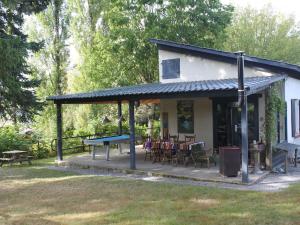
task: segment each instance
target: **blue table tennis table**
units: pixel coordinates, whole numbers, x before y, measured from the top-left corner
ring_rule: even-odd
[[[112,144],[117,144],[119,145],[120,153],[122,153],[122,149],[121,144],[124,143],[128,143],[130,138],[130,136],[128,135],[119,135],[117,136],[111,136],[99,138],[90,139],[86,139],[84,140],[84,144],[91,146],[92,146],[92,159],[95,159],[95,147],[99,145],[104,145],[104,149],[106,150],[106,160],[109,161],[109,154],[110,148],[108,147]]]

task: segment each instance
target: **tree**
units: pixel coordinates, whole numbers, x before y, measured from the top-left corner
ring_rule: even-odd
[[[95,84],[101,75],[105,84],[109,76],[114,85],[125,85],[139,83],[146,83],[157,81],[158,77],[158,65],[156,48],[153,44],[149,43],[149,38],[158,38],[198,45],[205,47],[216,47],[218,43],[218,39],[222,37],[226,26],[230,23],[232,8],[231,6],[222,5],[218,0],[204,1],[162,1],[158,0],[146,1],[142,0],[134,1],[127,1],[118,0],[114,1],[110,1],[104,8],[97,21],[98,31],[94,40],[95,44],[90,55],[90,59],[84,67],[91,75],[92,82]],[[88,69],[93,67],[93,72]]]
[[[30,39],[36,41],[43,41],[45,47],[31,57],[30,63],[35,69],[35,75],[37,79],[41,80],[40,86],[37,90],[37,94],[42,100],[51,95],[61,95],[67,90],[67,68],[69,64],[69,50],[67,44],[69,37],[68,27],[69,25],[69,15],[66,3],[62,0],[51,0],[51,1],[46,10],[39,14],[28,19],[26,26]],[[55,134],[55,115],[55,109],[51,103],[50,105],[45,106],[43,111],[39,115],[35,116],[35,123],[34,125],[36,129],[42,131],[47,138],[52,138]]]
[[[44,48],[34,54],[30,59],[30,63],[36,70],[36,75],[42,82],[41,84],[43,87],[39,89],[38,93],[41,98],[45,98],[51,95],[59,95],[63,93],[67,87],[67,68],[69,64],[69,50],[67,44],[69,36],[68,25],[69,27],[69,15],[67,11],[67,5],[61,0],[51,0],[51,1],[47,9],[34,17],[29,18],[26,25],[26,29],[31,40],[44,42]]]
[[[218,39],[222,37],[225,28],[230,22],[232,7],[223,5],[218,1],[160,1],[156,0],[148,1],[126,1],[116,0],[112,1],[82,0],[68,0],[68,5],[72,15],[70,23],[72,39],[80,55],[80,59],[77,68],[80,73],[75,75],[70,90],[77,92],[95,90],[115,86],[121,86],[139,83],[147,83],[157,81],[158,77],[158,71],[157,50],[155,45],[149,43],[149,38],[159,38],[212,47],[218,44]],[[74,126],[78,128],[80,121],[90,120],[92,125],[99,123],[100,119],[106,115],[116,114],[116,107],[101,105],[93,105],[91,106],[81,106],[79,110],[73,111]]]
[[[78,0],[69,0],[68,3],[71,7],[73,15],[71,19],[72,29],[72,33],[83,62],[79,67],[81,75],[77,83],[84,80],[85,84],[85,90],[92,90],[112,86],[127,85],[137,83],[149,83],[157,80],[158,69],[156,48],[153,44],[149,43],[149,38],[160,38],[192,44],[196,44],[205,47],[217,47],[219,38],[223,37],[225,27],[229,24],[233,8],[231,6],[223,5],[217,0],[205,1],[162,1],[158,0],[146,1],[142,0],[134,1],[124,1],[120,0],[110,1]]]
[[[23,33],[22,28],[24,21],[24,16],[43,11],[48,5],[49,1],[37,0],[15,0],[11,1],[5,0],[0,2],[0,66],[0,117],[3,119],[8,119],[12,120],[16,123],[18,120],[23,122],[28,121],[31,119],[37,110],[41,109],[41,105],[35,95],[34,88],[38,86],[39,82],[36,80],[30,79],[31,69],[28,65],[26,60],[30,52],[36,52],[42,47],[41,43],[27,41],[27,36]]]
[[[168,1],[154,0],[146,1],[142,0],[132,1],[115,0],[111,1],[79,0],[67,0],[72,9],[71,28],[72,35],[81,58],[80,63],[77,67],[81,73],[76,77],[72,87],[73,91],[87,91],[106,88],[108,87],[129,85],[139,83],[150,83],[158,80],[158,68],[157,51],[156,46],[149,42],[149,38],[158,38],[199,45],[205,47],[214,47],[218,45],[219,41],[223,36],[225,27],[230,23],[231,15],[233,8],[222,4],[218,0],[204,1]],[[94,120],[108,114],[112,114],[112,109],[107,110],[106,106],[93,106],[81,111],[84,116],[90,115],[89,119]],[[78,114],[75,120],[80,121]]]
[[[273,11],[270,5],[268,5],[260,11],[249,7],[237,10],[231,24],[227,29],[227,35],[228,37],[224,45],[225,50],[233,51],[244,50],[247,54],[261,57],[276,60],[282,60],[291,63],[300,64],[300,35],[299,24],[296,24],[294,17],[287,17]]]
[[[63,15],[62,13],[63,1],[61,0],[53,0],[52,3],[53,11],[54,27],[54,34],[53,47],[54,49],[53,54],[53,58],[55,66],[55,72],[54,72],[56,80],[55,79],[56,90],[56,94],[61,95],[63,92],[63,80],[65,76],[66,72],[66,68],[68,59],[68,52],[66,49],[66,41],[68,37],[67,27],[68,25],[68,15]]]

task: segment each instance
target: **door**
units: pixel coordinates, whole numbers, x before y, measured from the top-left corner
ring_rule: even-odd
[[[231,131],[229,135],[231,139],[229,143],[229,145],[235,146],[239,146],[240,145],[241,135],[241,109],[237,107],[231,106],[230,106],[228,110],[230,111],[230,116],[231,118],[230,123]]]
[[[214,99],[213,106],[214,143],[214,147],[225,146],[239,146],[241,138],[241,109],[235,106],[234,102],[230,99],[226,99],[224,98],[215,100]],[[248,135],[249,143],[254,140],[258,141],[259,132],[258,129],[258,98],[253,98],[248,101]]]

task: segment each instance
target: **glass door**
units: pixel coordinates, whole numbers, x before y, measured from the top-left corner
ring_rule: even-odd
[[[228,110],[230,110],[230,122],[231,130],[230,134],[229,134],[231,138],[231,142],[227,143],[230,145],[234,146],[238,146],[240,145],[241,135],[241,109],[237,107],[231,106],[230,106]]]
[[[241,109],[235,106],[233,100],[224,98],[220,100],[214,100],[213,105],[213,111],[214,133],[214,147],[225,146],[239,146],[241,138]],[[259,133],[258,126],[258,100],[259,99],[255,98],[248,101],[248,133],[249,143],[254,140],[258,140]]]

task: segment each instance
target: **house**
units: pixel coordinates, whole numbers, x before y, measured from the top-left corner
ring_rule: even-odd
[[[135,169],[134,103],[138,101],[142,103],[159,102],[161,113],[161,136],[179,134],[181,139],[185,135],[195,134],[197,141],[204,141],[208,147],[215,147],[231,145],[242,145],[243,153],[243,170],[247,176],[248,154],[248,143],[261,141],[265,139],[266,106],[268,91],[272,85],[279,84],[280,94],[286,103],[286,113],[278,114],[277,129],[277,142],[285,140],[292,143],[300,142],[300,110],[299,105],[300,91],[300,67],[296,65],[249,56],[239,56],[235,53],[222,51],[155,39],[149,40],[158,46],[159,70],[159,83],[113,88],[91,92],[48,97],[57,105],[58,139],[57,145],[58,153],[58,159],[62,160],[61,104],[100,103],[119,103],[119,115],[121,115],[121,104],[129,102],[130,128],[130,168]],[[244,81],[246,103],[244,108],[237,107],[239,83],[238,76],[237,58],[243,60],[240,68],[245,76]],[[242,113],[241,109],[247,111],[248,106],[248,113]]]
[[[212,49],[202,48],[196,46],[181,44],[163,40],[151,39],[151,42],[157,44],[158,48],[159,62],[159,79],[160,83],[206,81],[208,85],[219,80],[219,85],[224,85],[232,79],[237,79],[236,54]],[[300,66],[249,56],[245,56],[245,68],[244,73],[247,80],[256,79],[261,80],[283,76],[282,95],[286,103],[286,118],[281,116],[278,142],[285,140],[292,143],[300,143],[299,128],[300,123],[299,118],[300,78]],[[238,100],[236,98],[220,96],[221,97],[194,98],[192,103],[193,113],[193,122],[188,133],[195,133],[197,138],[205,141],[209,146],[232,145],[239,145],[239,138],[235,137],[239,129],[238,110],[233,103]],[[248,99],[249,117],[249,141],[259,141],[264,139],[265,109],[266,88],[255,93]],[[179,126],[178,104],[182,104],[181,100],[174,100],[167,99],[160,102],[161,109],[162,127],[168,128],[170,133],[186,133],[183,127]]]

